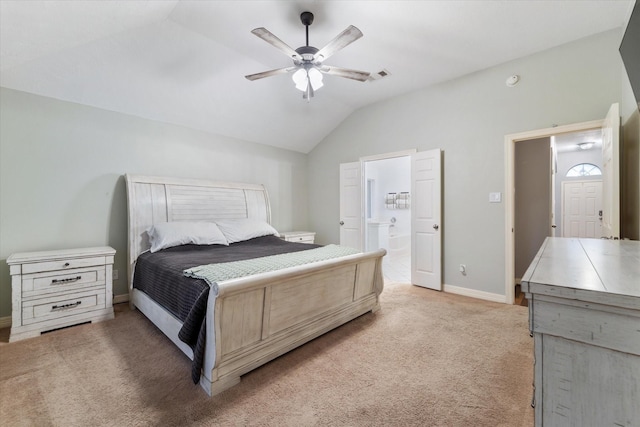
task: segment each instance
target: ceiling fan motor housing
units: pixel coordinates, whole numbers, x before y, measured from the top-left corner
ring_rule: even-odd
[[[314,57],[314,55],[320,50],[312,46],[302,46],[298,48],[297,47],[296,52],[306,61],[312,61]]]

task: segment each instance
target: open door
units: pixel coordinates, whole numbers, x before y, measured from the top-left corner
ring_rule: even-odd
[[[602,237],[616,239],[620,239],[620,184],[619,180],[620,156],[619,146],[620,122],[619,104],[616,103],[611,106],[602,126],[603,138],[603,146],[602,150],[603,158],[603,182],[602,195],[603,203],[602,208],[603,212],[602,219]]]
[[[411,174],[412,178],[411,189],[412,198],[411,211],[412,224],[411,251],[411,278],[412,284],[436,290],[442,290],[441,243],[441,149],[435,149],[428,151],[412,154]]]
[[[362,162],[353,162],[351,163],[345,163],[340,165],[340,245],[350,247],[359,250],[363,250],[362,225],[363,220],[362,213]]]
[[[550,136],[550,154],[551,176],[550,192],[551,192],[550,200],[551,206],[551,212],[550,214],[551,218],[550,222],[551,226],[550,235],[552,237],[556,237],[556,228],[557,230],[556,221],[556,185],[557,163],[557,150],[554,136]]]

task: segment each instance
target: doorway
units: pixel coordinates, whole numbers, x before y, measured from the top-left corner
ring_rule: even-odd
[[[534,139],[520,141],[516,144],[514,153],[515,169],[514,179],[515,189],[514,199],[515,207],[514,230],[515,252],[515,284],[519,284],[522,277],[546,237],[552,236],[588,238],[601,238],[602,188],[601,171],[603,162],[602,149],[602,129],[593,129]]]
[[[516,197],[515,171],[516,167],[515,156],[516,146],[520,143],[545,138],[551,138],[549,153],[551,170],[547,169],[548,173],[555,172],[546,198],[552,203],[550,228],[547,235],[551,237],[562,224],[562,183],[571,178],[567,176],[568,169],[560,164],[561,144],[564,138],[570,139],[565,143],[576,153],[589,151],[584,147],[577,144],[595,142],[581,140],[580,136],[591,139],[595,135],[603,135],[600,144],[588,144],[601,158],[603,170],[603,206],[602,235],[609,238],[619,238],[619,128],[620,124],[618,104],[612,104],[606,119],[544,129],[505,136],[505,187],[505,302],[513,305],[518,275],[516,271],[516,231],[517,218],[515,201]],[[607,155],[608,146],[612,154]],[[555,235],[562,236],[561,230]]]
[[[442,152],[439,148],[426,151],[409,150],[361,158],[359,162],[344,163],[340,164],[340,245],[366,250],[366,238],[374,239],[365,233],[367,223],[385,223],[377,218],[371,200],[365,201],[367,189],[372,193],[379,186],[373,177],[365,178],[365,163],[374,161],[402,157],[410,159],[406,171],[410,176],[410,191],[393,190],[380,192],[377,204],[389,205],[392,210],[409,212],[410,223],[403,226],[400,231],[409,226],[409,237],[396,235],[397,230],[392,230],[392,237],[399,237],[396,242],[388,243],[390,225],[397,226],[398,217],[388,216],[389,224],[382,224],[386,229],[386,233],[381,240],[387,239],[388,253],[397,249],[390,244],[397,244],[398,253],[404,255],[410,250],[410,284],[442,291],[442,231],[441,226],[442,204]],[[410,241],[410,247],[402,243],[403,238]],[[377,235],[378,245],[381,237]],[[370,215],[367,219],[367,208]]]
[[[365,216],[364,229],[365,247],[367,251],[383,248],[387,251],[387,255],[383,259],[383,274],[389,280],[394,282],[411,283],[411,156],[400,156],[364,161],[365,203]]]

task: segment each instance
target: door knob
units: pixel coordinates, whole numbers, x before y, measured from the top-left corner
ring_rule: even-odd
[[[341,226],[344,225],[344,221],[340,221],[340,223],[339,223]]]
[[[437,230],[439,229],[439,226],[436,224],[434,224],[433,227],[436,231]]]

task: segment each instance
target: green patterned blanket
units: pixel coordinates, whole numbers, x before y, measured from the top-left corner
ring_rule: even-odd
[[[211,286],[216,287],[217,282],[257,274],[274,271],[282,269],[326,260],[359,253],[357,250],[347,247],[331,244],[322,247],[291,253],[269,256],[247,260],[213,264],[199,266],[184,270],[183,274],[188,277],[203,279]]]

